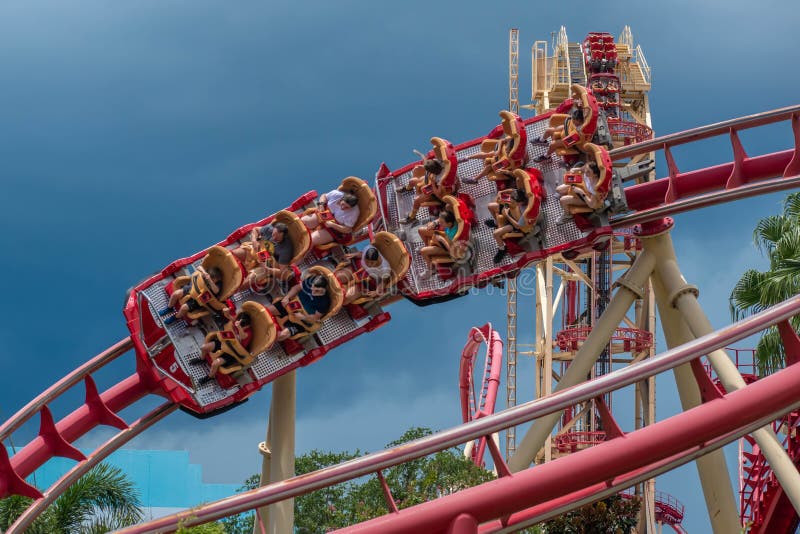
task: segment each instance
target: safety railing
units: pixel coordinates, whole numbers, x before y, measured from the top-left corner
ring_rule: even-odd
[[[653,130],[647,126],[636,122],[613,118],[609,118],[607,122],[610,134],[615,141],[622,141],[626,146],[631,144],[643,142],[653,138]]]
[[[656,491],[654,496],[655,498],[656,516],[660,521],[671,525],[681,523],[684,517],[685,506],[676,498],[666,492]]]
[[[647,331],[633,328],[617,328],[611,338],[610,342],[619,344],[624,352],[640,352],[649,349],[652,345],[653,341],[653,337],[652,333]],[[580,346],[588,337],[592,330],[591,326],[582,326],[570,326],[558,332],[556,336],[556,343],[561,350],[573,351],[577,350]]]
[[[607,434],[603,431],[573,431],[558,435],[554,439],[554,445],[560,453],[572,453],[596,445],[605,441]]]
[[[640,67],[642,71],[644,78],[645,82],[649,85],[651,84],[651,68],[647,62],[643,52],[640,45],[637,45],[633,51],[632,62],[637,63]]]
[[[755,349],[743,349],[728,347],[724,350],[731,355],[734,362],[740,373],[746,381],[751,381],[755,379],[759,376],[759,366],[755,356]],[[704,369],[709,377],[713,380],[717,380],[717,375],[708,361],[704,359],[703,364]]]

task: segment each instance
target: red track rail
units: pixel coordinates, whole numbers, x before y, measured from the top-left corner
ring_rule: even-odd
[[[526,526],[580,505],[606,496],[694,459],[739,437],[800,406],[795,387],[800,387],[800,366],[794,365],[767,378],[671,418],[626,435],[619,435],[602,444],[513,475],[509,473],[498,449],[487,440],[501,478],[436,500],[396,512],[347,529],[341,532],[443,532],[460,524],[470,527],[482,522],[481,533]],[[464,443],[563,409],[683,364],[800,313],[799,296],[758,314],[660,355],[566,390],[401,446],[215,502],[196,509],[124,529],[120,532],[129,534],[173,530],[180,522],[189,526],[276,502],[369,474]]]
[[[465,423],[494,413],[498,388],[502,371],[503,342],[497,331],[493,330],[491,324],[487,323],[483,327],[471,329],[467,344],[462,351],[459,368],[460,397],[462,410],[462,419]],[[477,400],[475,394],[475,377],[474,372],[477,354],[480,346],[485,343],[486,348],[481,385],[481,392]],[[471,447],[470,458],[477,466],[483,466],[483,458],[486,447],[486,437],[481,437],[476,444]]]
[[[668,166],[668,177],[654,181],[630,186],[624,189],[629,208],[635,213],[618,217],[611,222],[613,227],[626,226],[656,220],[663,217],[715,204],[800,186],[800,106],[793,106],[697,128],[610,151],[612,161],[620,161],[639,155],[662,150]],[[674,147],[721,135],[728,135],[735,159],[731,162],[707,168],[683,172],[679,170],[672,153]],[[789,120],[793,134],[793,149],[751,157],[746,152],[739,138],[739,131]]]

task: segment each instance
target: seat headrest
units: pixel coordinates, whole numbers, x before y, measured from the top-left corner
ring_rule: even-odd
[[[353,228],[353,233],[357,232],[367,225],[375,216],[377,212],[377,201],[371,188],[365,181],[353,176],[351,176],[344,179],[340,185],[339,190],[344,192],[348,192],[358,197],[359,217]]]
[[[499,112],[499,114],[502,120],[501,124],[503,129],[504,134],[508,136],[517,135],[519,132],[519,130],[517,122],[520,118],[515,114],[509,111],[504,110]]]
[[[253,337],[248,351],[253,355],[257,355],[266,350],[274,343],[277,336],[277,329],[272,316],[262,304],[252,301],[246,301],[241,306],[241,311],[246,312],[250,315],[252,321],[251,325]]]
[[[294,264],[299,262],[305,255],[308,251],[311,245],[311,241],[310,232],[295,213],[287,210],[281,210],[274,215],[274,222],[281,222],[287,225],[288,229],[288,236],[293,245],[293,250],[294,254],[291,263]]]
[[[390,232],[382,231],[375,234],[373,238],[372,244],[389,264],[392,270],[392,278],[389,285],[394,285],[405,276],[409,269],[411,261],[410,256],[403,242],[396,236]]]
[[[332,271],[322,266],[317,265],[311,267],[305,271],[306,274],[319,275],[325,276],[328,281],[328,292],[331,302],[331,306],[327,314],[322,317],[321,322],[333,316],[339,312],[342,306],[344,294],[340,283]]]
[[[206,256],[202,259],[202,265],[206,271],[213,267],[219,268],[223,275],[222,285],[217,299],[222,301],[234,294],[241,285],[243,278],[243,274],[238,261],[229,250],[223,247],[216,245],[208,249]]]

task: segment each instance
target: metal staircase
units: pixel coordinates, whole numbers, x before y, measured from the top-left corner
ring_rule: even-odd
[[[571,83],[586,86],[587,82],[585,67],[585,61],[581,44],[579,43],[569,43],[568,48],[569,61],[570,67]]]

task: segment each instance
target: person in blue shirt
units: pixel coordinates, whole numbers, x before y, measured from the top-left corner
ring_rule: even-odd
[[[331,308],[331,299],[328,293],[329,287],[328,279],[321,275],[314,275],[306,278],[300,283],[292,287],[284,297],[272,305],[268,305],[267,309],[284,325],[277,337],[278,342],[288,338],[309,330],[315,323],[319,323]]]
[[[428,226],[419,230],[420,235],[427,245],[419,251],[428,269],[427,271],[421,273],[422,278],[428,278],[431,276],[433,267],[433,259],[439,257],[447,257],[455,260],[460,257],[461,251],[455,239],[458,232],[458,226],[455,215],[447,209],[440,211],[439,218],[435,222]]]

